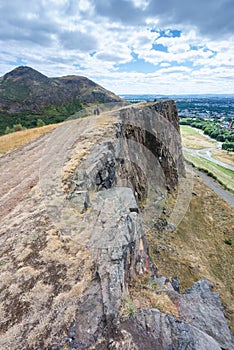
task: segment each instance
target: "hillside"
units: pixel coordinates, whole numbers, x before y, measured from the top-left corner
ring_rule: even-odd
[[[0,349],[23,350],[121,349],[146,350],[190,349],[195,350],[228,350],[233,348],[233,341],[217,290],[226,304],[225,315],[230,318],[233,301],[231,271],[233,263],[232,246],[225,243],[225,239],[230,238],[232,221],[231,209],[221,201],[199,181],[192,186],[190,173],[185,174],[177,110],[174,102],[168,100],[126,107],[118,110],[60,124],[51,133],[46,133],[33,141],[0,157],[1,218],[0,235],[0,308],[2,316],[0,322]]]
[[[25,127],[35,127],[39,118],[47,124],[59,122],[64,120],[69,116],[91,104],[98,103],[124,102],[121,98],[85,77],[79,76],[69,76],[53,78],[49,78],[37,71],[29,67],[24,66],[20,66],[0,78],[0,134],[4,133],[7,126],[11,128],[15,124],[21,124]]]

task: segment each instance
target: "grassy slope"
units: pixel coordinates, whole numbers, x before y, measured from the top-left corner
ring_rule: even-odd
[[[54,124],[52,125],[45,126],[43,127],[30,129],[17,132],[11,133],[7,135],[0,136],[0,155],[5,153],[11,150],[23,145],[52,130],[58,125]]]
[[[214,178],[218,179],[219,182],[226,188],[232,192],[234,192],[234,172],[230,170],[226,169],[219,165],[215,164],[212,162],[206,159],[199,156],[193,155],[186,151],[184,151],[184,155],[186,159],[187,160],[193,164],[197,169],[208,171],[208,175],[213,174],[212,177],[214,176]]]
[[[169,277],[178,276],[181,283],[182,291],[201,278],[205,277],[215,282],[215,290],[219,292],[223,302],[227,307],[226,315],[230,318],[233,311],[234,299],[233,295],[234,289],[234,238],[233,234],[234,226],[233,209],[222,200],[197,177],[194,185],[192,198],[187,212],[174,233],[162,233],[152,230],[147,234],[150,247],[150,252],[154,262],[159,269],[159,273]],[[175,204],[175,198],[170,197],[167,204],[168,210],[168,214]],[[231,239],[232,246],[224,242]],[[231,323],[233,332],[234,330],[234,323]]]
[[[234,152],[229,152],[222,150],[216,149],[211,151],[213,157],[221,161],[231,165],[234,166]]]
[[[229,189],[229,190],[234,191],[234,173],[230,170],[225,169],[221,166],[217,165],[210,161],[197,155],[195,155],[185,149],[184,153],[185,159],[192,163],[193,165],[202,170],[202,169],[209,172],[213,174],[214,178],[217,178],[219,182]],[[217,143],[216,141],[213,142],[198,130],[189,126],[181,126],[181,130],[183,142],[183,146],[192,149],[200,149],[210,147],[215,147]],[[232,161],[233,153],[228,155],[226,151],[222,150],[218,150],[214,149],[213,151],[217,158],[232,165],[233,165]]]
[[[183,140],[183,146],[189,148],[194,149],[198,149],[198,150],[203,148],[214,147],[218,143],[215,141],[211,141],[207,136],[203,135],[201,131],[197,129],[185,125],[181,125],[180,127]]]

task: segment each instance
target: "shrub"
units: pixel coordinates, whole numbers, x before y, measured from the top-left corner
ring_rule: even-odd
[[[133,301],[128,298],[125,298],[123,302],[121,313],[121,315],[124,320],[128,319],[133,316],[137,313],[137,311],[134,305]]]
[[[45,124],[43,120],[42,119],[38,119],[37,122],[37,127],[41,127],[45,126]]]
[[[226,239],[224,240],[225,244],[230,245],[232,245],[232,239],[228,238],[230,239]]]
[[[17,124],[13,125],[13,131],[17,132],[18,131],[22,131],[24,129],[21,124]]]
[[[222,145],[222,149],[229,151],[234,151],[234,142],[224,142]]]
[[[8,125],[5,130],[5,134],[8,134],[13,132],[13,128],[12,130]]]

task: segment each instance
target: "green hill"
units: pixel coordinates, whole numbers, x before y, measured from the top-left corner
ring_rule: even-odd
[[[11,128],[18,123],[27,128],[37,126],[37,119],[41,119],[47,124],[61,122],[71,115],[84,108],[92,104],[101,103],[119,102],[123,101],[122,99],[106,89],[85,77],[79,76],[69,76],[54,78],[50,78],[29,67],[20,66],[0,78],[0,134],[4,134],[7,127]]]

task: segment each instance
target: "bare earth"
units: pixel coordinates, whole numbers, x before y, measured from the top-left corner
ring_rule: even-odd
[[[56,170],[60,172],[71,151],[72,147],[79,137],[81,137],[85,130],[86,135],[89,128],[93,130],[98,128],[98,121],[93,117],[80,120],[75,120],[59,125],[51,134],[46,134],[27,144],[7,154],[0,157],[0,192],[1,196],[0,201],[0,220],[18,205],[21,200],[26,197],[29,192],[38,182],[40,177],[41,182],[46,175],[47,181],[53,177]],[[60,167],[55,170],[55,166]],[[92,142],[95,143],[95,137]],[[99,132],[96,129],[95,133]]]
[[[2,218],[18,205],[20,201],[24,198],[36,184],[39,178],[39,174],[40,162],[46,142],[49,136],[47,135],[39,138],[25,146],[18,149],[13,152],[1,157],[0,160],[0,167],[1,171],[0,176],[0,191],[1,195],[0,204],[1,209],[0,218]]]

